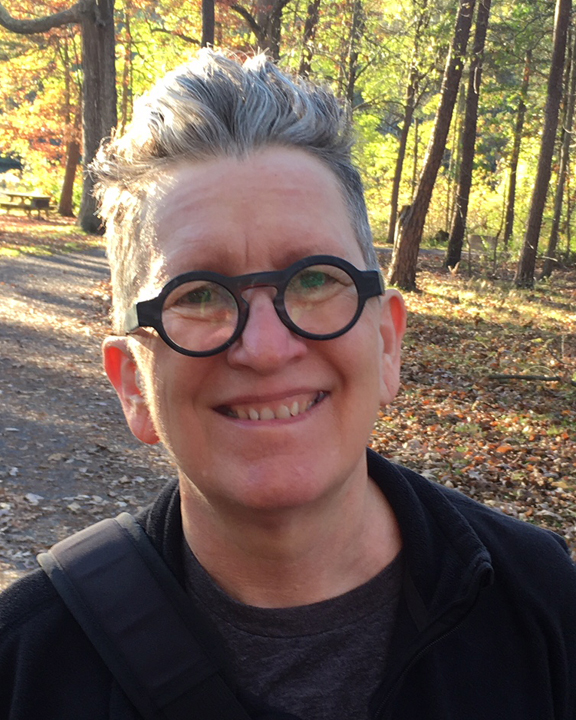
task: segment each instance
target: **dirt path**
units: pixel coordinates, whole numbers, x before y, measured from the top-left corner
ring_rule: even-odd
[[[129,434],[118,401],[101,368],[100,343],[107,330],[107,299],[105,294],[108,272],[103,250],[98,248],[82,252],[42,255],[0,256],[0,588],[25,571],[36,566],[35,554],[73,531],[124,509],[133,511],[146,503],[171,474],[171,467],[159,449],[142,446]]]

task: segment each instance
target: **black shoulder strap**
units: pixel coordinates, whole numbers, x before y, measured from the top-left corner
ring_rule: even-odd
[[[187,609],[189,602],[183,589],[154,548],[144,531],[129,513],[123,513],[116,518],[102,521],[58,543],[49,551],[38,556],[39,562],[65,603],[103,659],[132,703],[146,720],[188,720],[192,717],[202,720],[249,720],[249,716],[222,677],[216,664],[206,653],[197,641]]]

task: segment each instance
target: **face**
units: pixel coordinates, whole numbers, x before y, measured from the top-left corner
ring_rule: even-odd
[[[274,312],[271,289],[258,287],[243,294],[250,304],[249,318],[242,336],[229,349],[213,357],[193,358],[176,353],[151,331],[145,331],[137,352],[139,373],[129,353],[127,340],[109,340],[104,347],[107,372],[119,392],[132,432],[146,443],[161,439],[177,462],[183,490],[212,504],[262,511],[311,505],[366,479],[365,446],[380,404],[391,402],[398,385],[400,343],[406,316],[400,295],[389,290],[384,298],[369,299],[357,324],[344,336],[328,341],[308,340],[289,332]],[[142,290],[140,300],[154,297],[168,279],[192,270],[208,270],[230,275],[283,269],[297,260],[315,254],[335,255],[365,269],[336,176],[314,157],[295,149],[267,149],[244,159],[223,158],[202,163],[180,165],[171,172],[156,217],[158,255],[147,287]]]

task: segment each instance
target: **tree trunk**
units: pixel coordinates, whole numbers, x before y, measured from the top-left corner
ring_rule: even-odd
[[[520,90],[514,133],[512,153],[510,159],[510,169],[508,190],[504,226],[504,235],[503,240],[504,246],[506,249],[513,234],[513,230],[515,211],[515,204],[517,173],[517,169],[519,160],[522,136],[526,111],[526,102],[528,91],[530,77],[532,56],[532,50],[528,49],[526,55],[524,71],[522,84]]]
[[[133,77],[132,54],[132,41],[130,15],[132,9],[129,0],[125,0],[124,19],[126,40],[125,41],[124,62],[122,75],[120,109],[119,130],[123,134],[129,119],[129,113],[132,102],[133,91],[132,82]]]
[[[485,42],[490,12],[491,0],[480,0],[477,15],[473,51],[466,100],[466,107],[462,140],[462,151],[456,205],[444,266],[453,268],[460,262],[466,225],[475,151],[480,90]]]
[[[114,0],[96,0],[95,7],[82,15],[83,62],[84,70],[83,97],[83,154],[84,178],[82,200],[78,221],[81,227],[87,232],[96,233],[102,230],[100,221],[96,214],[96,204],[92,193],[93,187],[93,180],[87,169],[93,159],[102,139],[108,136],[117,123],[116,104],[115,61]]]
[[[555,196],[553,221],[541,278],[550,276],[556,264],[556,254],[562,210],[565,184],[568,171],[571,141],[573,136],[574,114],[576,94],[576,31],[574,37],[574,44],[572,48],[569,66],[570,70],[570,79],[566,94],[566,109],[562,131],[562,137],[557,184]]]
[[[406,97],[404,115],[395,168],[392,186],[392,191],[390,203],[390,215],[387,242],[392,245],[395,239],[398,216],[398,204],[399,194],[408,136],[414,113],[415,107],[415,98],[417,90],[418,75],[417,70],[413,67],[410,74],[410,78],[406,93]]]
[[[268,0],[257,0],[255,14],[253,14],[243,6],[237,3],[231,3],[230,8],[242,16],[256,37],[260,50],[268,51],[274,61],[278,61],[280,57],[281,35],[283,10],[290,0],[276,0],[272,2]]]
[[[526,234],[515,278],[515,285],[520,288],[532,288],[534,283],[534,275],[539,237],[549,181],[551,174],[551,168],[558,122],[558,116],[562,91],[562,79],[568,28],[571,10],[571,0],[557,0],[555,16],[552,59],[548,83],[544,126],[537,172],[532,198]]]
[[[202,36],[201,43],[202,47],[214,46],[215,26],[215,13],[214,0],[202,0]]]
[[[68,38],[64,37],[62,42],[58,42],[57,46],[61,57],[64,70],[64,105],[63,112],[66,129],[66,161],[65,172],[59,200],[58,211],[60,215],[67,217],[74,217],[73,206],[73,191],[77,167],[80,160],[81,150],[79,141],[81,120],[80,114],[81,98],[77,97],[76,111],[73,107],[72,96],[72,85],[73,87],[71,64],[69,55]]]
[[[353,14],[349,40],[348,56],[347,61],[347,72],[345,92],[345,97],[352,109],[354,105],[356,80],[358,76],[358,65],[359,53],[358,49],[364,30],[364,12],[362,0],[354,0],[353,5]]]
[[[445,173],[446,177],[446,199],[444,205],[445,209],[444,228],[450,228],[452,223],[453,209],[456,203],[456,174],[460,167],[462,151],[462,143],[464,128],[464,116],[466,108],[466,91],[461,82],[459,89],[457,100],[455,106],[455,113],[451,121],[452,137],[447,168]],[[445,163],[446,155],[445,151],[443,161]],[[446,234],[448,239],[448,231]]]
[[[81,156],[79,141],[72,140],[67,145],[66,169],[59,202],[58,211],[60,215],[67,217],[74,217],[73,206],[73,191],[76,172]]]
[[[570,258],[572,242],[571,231],[571,220],[573,208],[570,184],[571,186],[571,174],[568,172],[566,180],[566,221],[565,225],[566,239],[566,247],[565,254],[567,261]]]
[[[414,120],[414,138],[413,161],[412,166],[411,189],[410,203],[412,203],[414,199],[414,195],[417,187],[418,169],[420,140],[419,127],[419,120],[417,116]]]
[[[314,53],[314,42],[319,19],[319,11],[321,0],[312,0],[308,5],[307,12],[303,34],[302,54],[298,74],[303,77],[308,78],[311,72],[311,64]]]
[[[395,244],[387,281],[406,290],[416,290],[415,278],[418,253],[425,221],[438,171],[441,164],[462,73],[463,60],[468,42],[474,9],[475,0],[460,0],[454,35],[443,78],[440,104],[438,109],[432,138],[427,153],[417,193],[399,239]]]
[[[421,77],[418,67],[420,41],[423,30],[428,23],[429,17],[427,10],[428,0],[424,0],[415,30],[411,65],[405,99],[403,121],[394,174],[390,204],[390,215],[387,242],[392,245],[395,239],[398,216],[398,201],[408,137],[416,106],[416,98]]]

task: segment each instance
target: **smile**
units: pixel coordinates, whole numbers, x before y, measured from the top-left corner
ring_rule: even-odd
[[[303,414],[319,403],[327,396],[326,392],[320,391],[315,394],[305,394],[297,396],[287,401],[283,401],[254,404],[223,406],[217,408],[217,411],[229,417],[245,420],[257,421],[286,420]]]

